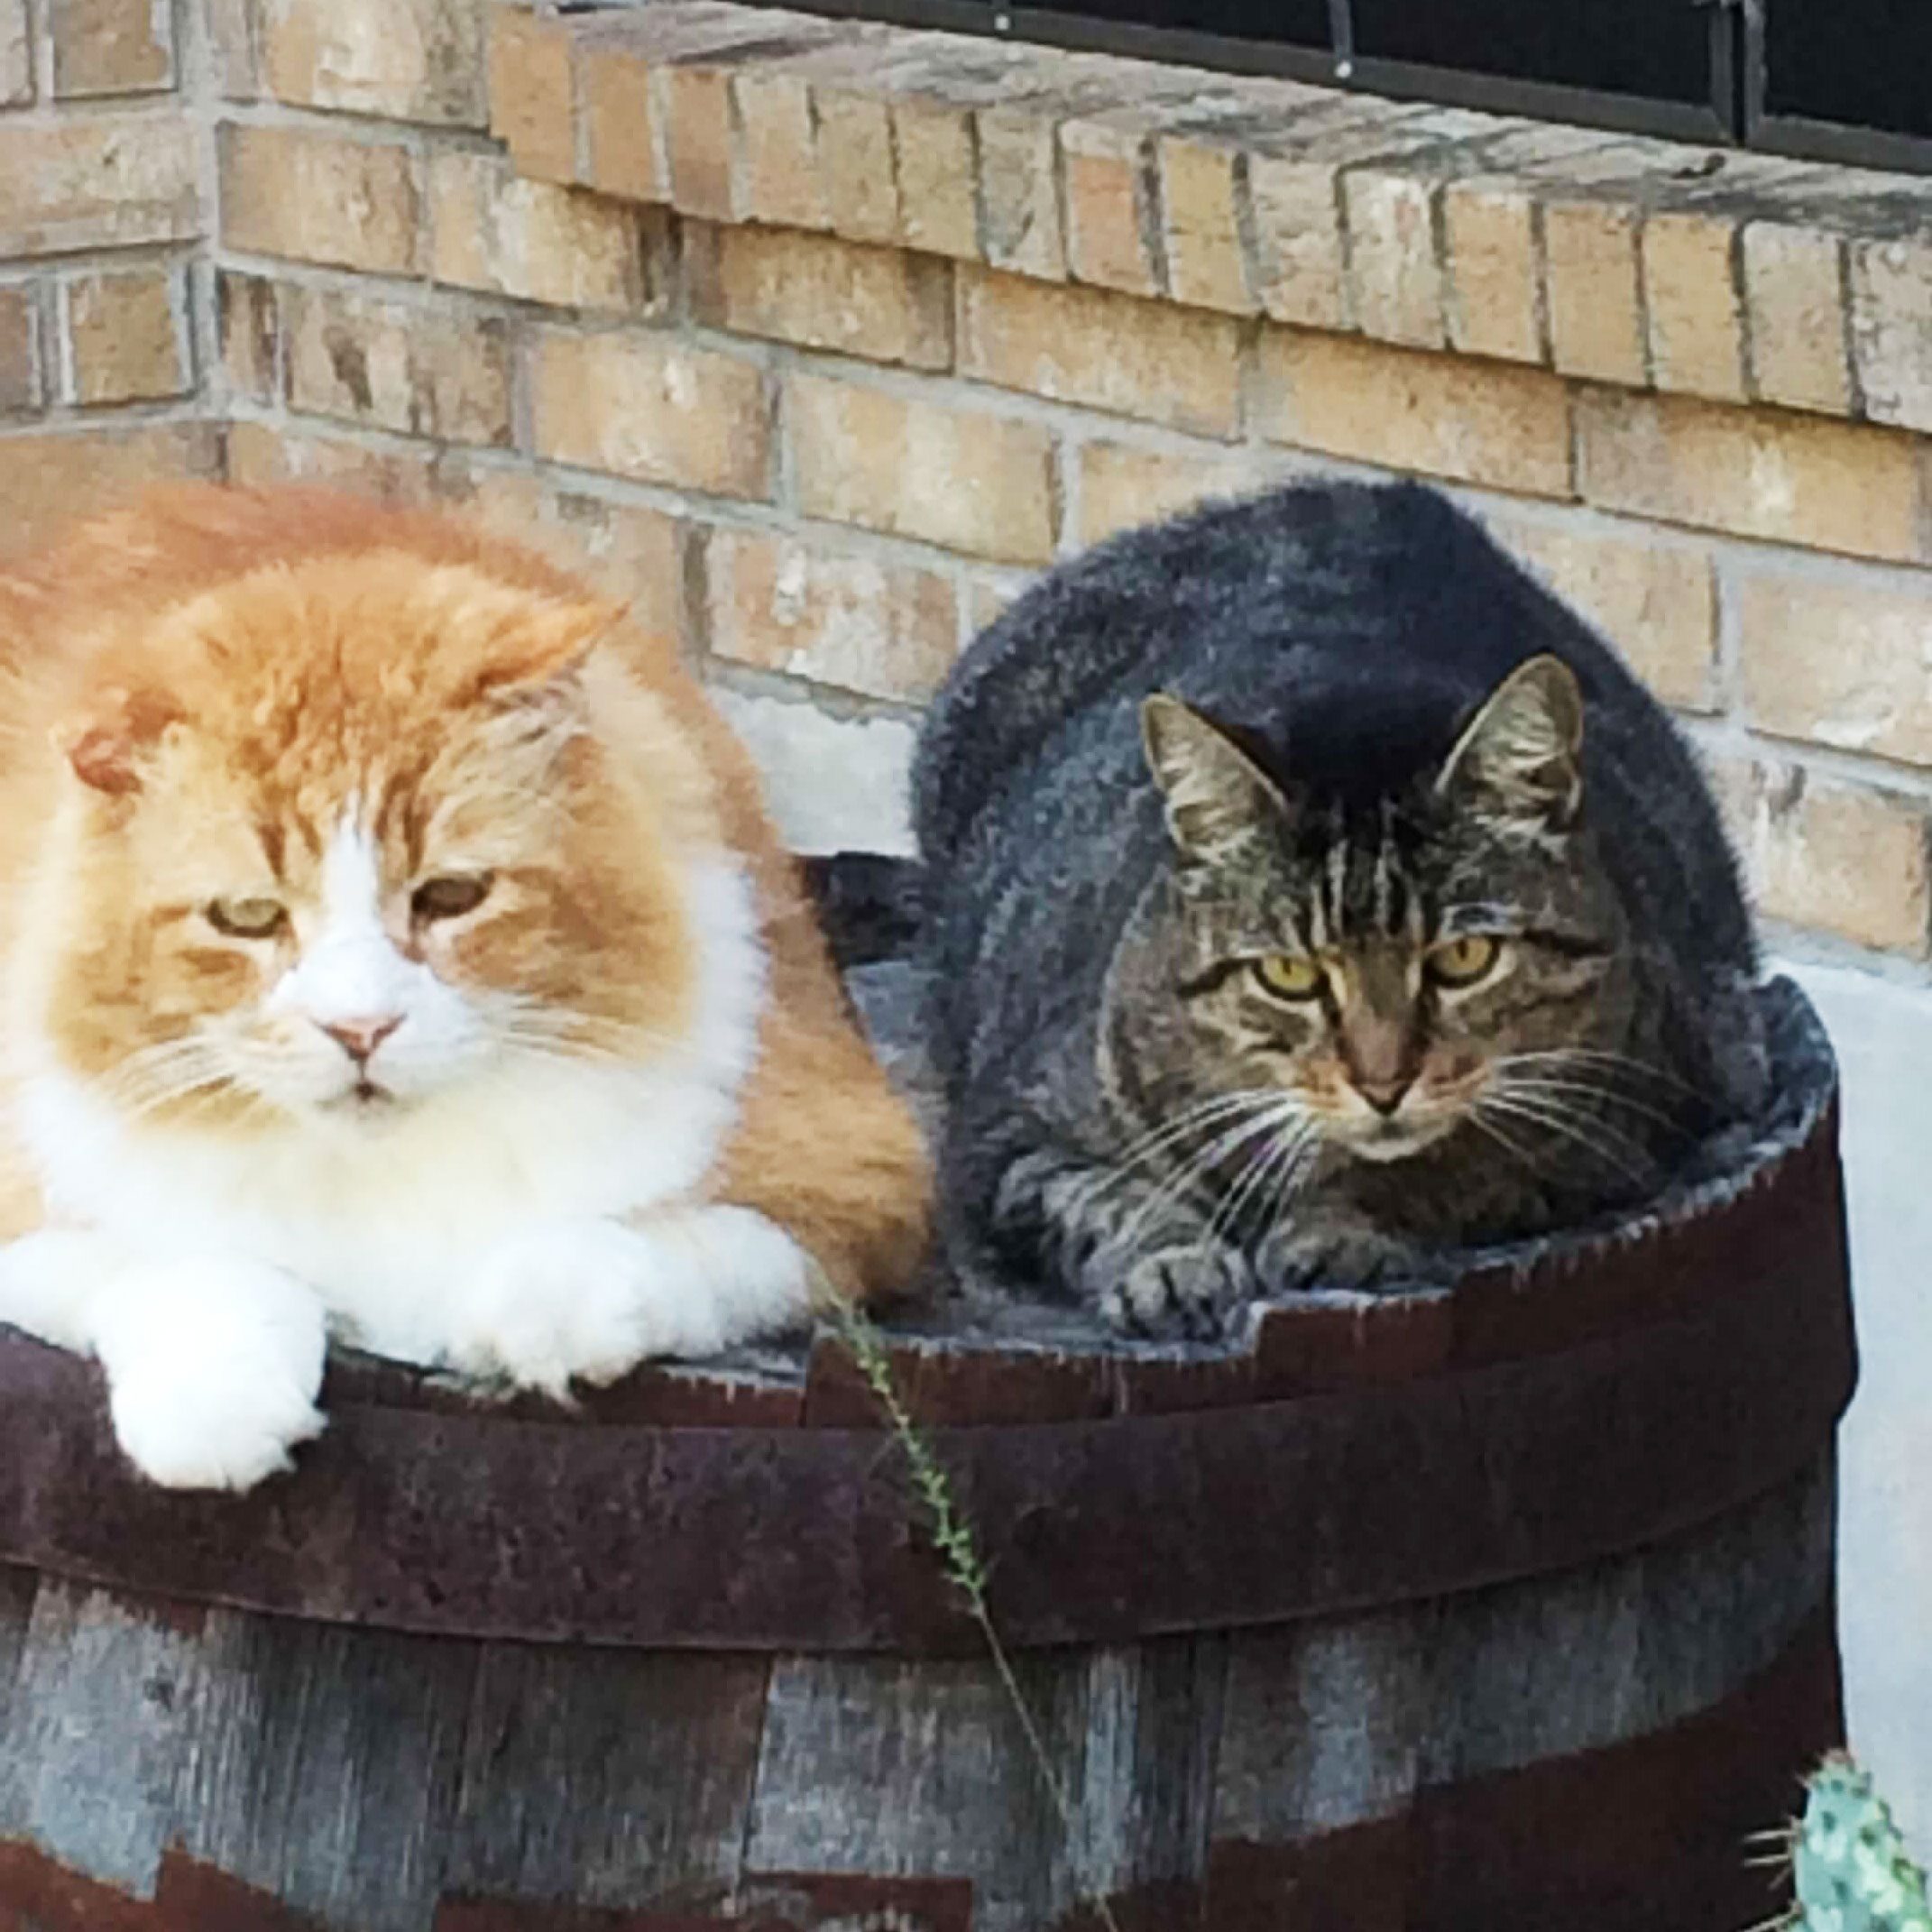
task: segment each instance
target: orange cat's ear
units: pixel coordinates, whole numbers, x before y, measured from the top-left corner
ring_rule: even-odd
[[[150,691],[111,690],[99,695],[87,715],[56,730],[55,741],[78,778],[92,788],[111,796],[124,796],[140,790],[142,760],[169,726],[184,716],[181,706],[165,695]]]
[[[581,665],[595,645],[624,619],[628,608],[619,602],[600,600],[553,600],[522,606],[493,636],[476,685],[479,695],[515,695],[550,685],[567,676]]]

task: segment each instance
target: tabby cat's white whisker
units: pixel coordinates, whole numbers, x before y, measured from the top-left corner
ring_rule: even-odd
[[[1592,1155],[1639,1188],[1649,1185],[1655,1166],[1645,1155],[1641,1165],[1578,1120],[1571,1112],[1504,1093],[1492,1092],[1484,1097],[1484,1104],[1507,1117],[1516,1118],[1558,1135]],[[1627,1136],[1621,1136],[1628,1145],[1636,1146]],[[1596,1122],[1592,1125],[1605,1128],[1606,1123]]]

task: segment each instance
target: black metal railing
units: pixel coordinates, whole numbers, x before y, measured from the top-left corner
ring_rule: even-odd
[[[1045,6],[991,0],[785,0],[821,11],[1135,54],[1237,70],[1281,73],[1380,93],[1712,143],[1932,171],[1932,0],[1056,0]]]

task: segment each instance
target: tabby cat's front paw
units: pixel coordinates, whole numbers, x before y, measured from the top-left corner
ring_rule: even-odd
[[[1237,1250],[1216,1242],[1194,1240],[1124,1256],[1101,1251],[1088,1265],[1099,1310],[1111,1326],[1129,1335],[1162,1339],[1212,1339],[1225,1333],[1236,1314],[1249,1302],[1255,1292],[1254,1275],[1245,1256]]]
[[[1262,1293],[1272,1299],[1313,1289],[1366,1290],[1425,1279],[1429,1270],[1413,1245],[1357,1225],[1311,1228],[1278,1228],[1263,1244],[1256,1263]]]

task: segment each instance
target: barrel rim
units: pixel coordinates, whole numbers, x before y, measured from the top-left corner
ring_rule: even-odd
[[[1761,1495],[1827,1443],[1856,1380],[1829,1062],[1797,1138],[1697,1210],[1532,1268],[1383,1309],[1312,1307],[1263,1329],[1241,1366],[1157,1364],[1095,1379],[1064,1362],[1022,1378],[1044,1413],[960,1422],[947,1411],[998,1383],[933,1371],[914,1392],[991,1571],[995,1619],[1013,1645],[1104,1642],[1265,1624],[1477,1587],[1645,1547]],[[92,1365],[20,1338],[0,1338],[0,1560],[149,1594],[351,1624],[520,1641],[749,1651],[962,1652],[980,1642],[925,1536],[898,1450],[825,1379],[804,1393],[797,1426],[537,1420],[358,1397],[350,1388],[298,1472],[237,1498],[162,1492],[134,1478],[117,1456]]]

